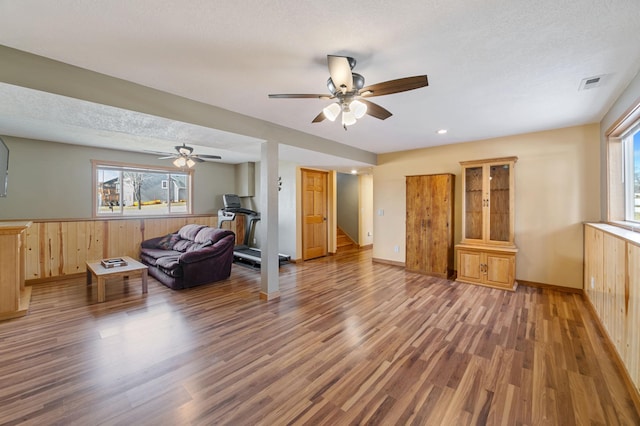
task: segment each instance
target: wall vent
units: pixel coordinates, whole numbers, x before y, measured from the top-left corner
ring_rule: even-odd
[[[599,76],[594,76],[582,79],[579,88],[579,90],[585,90],[595,88],[601,86],[603,83],[606,75],[597,75]]]

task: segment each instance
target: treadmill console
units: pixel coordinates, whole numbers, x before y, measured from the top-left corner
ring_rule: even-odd
[[[243,208],[241,204],[240,197],[235,194],[224,194],[223,196],[224,210],[227,212],[236,213],[240,213],[255,216],[253,215],[258,215],[258,212],[248,209]]]

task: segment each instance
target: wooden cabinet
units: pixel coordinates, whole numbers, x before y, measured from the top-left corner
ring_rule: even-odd
[[[515,244],[514,225],[515,213],[514,209],[515,199],[514,195],[515,183],[514,167],[517,157],[506,157],[493,159],[461,162],[463,186],[462,195],[462,241],[456,246],[458,269],[458,281],[505,289],[514,290],[517,284],[515,280],[515,259],[517,251]]]
[[[509,249],[505,249],[491,250],[470,245],[468,246],[458,245],[456,248],[458,255],[458,281],[484,285],[498,288],[513,289],[515,280],[515,255],[517,250]]]
[[[0,222],[0,320],[2,320],[26,315],[29,306],[31,294],[31,287],[25,287],[25,232],[32,222]]]
[[[455,175],[449,174],[406,176],[406,249],[405,266],[407,270],[447,278],[453,273],[454,248],[454,193]]]

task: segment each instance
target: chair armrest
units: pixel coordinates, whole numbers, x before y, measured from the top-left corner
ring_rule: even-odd
[[[141,247],[146,248],[157,248],[158,244],[164,237],[165,236],[159,236],[161,237],[157,237],[146,240],[141,242]]]

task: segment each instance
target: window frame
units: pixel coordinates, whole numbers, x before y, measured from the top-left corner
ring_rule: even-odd
[[[193,196],[194,190],[194,178],[195,170],[161,166],[153,166],[129,163],[98,160],[91,160],[92,166],[92,214],[94,218],[106,219],[111,218],[115,219],[128,218],[159,217],[176,217],[192,215],[193,213],[194,200]],[[153,173],[157,173],[178,174],[187,176],[188,193],[187,212],[171,212],[155,214],[126,215],[122,212],[104,214],[99,212],[98,197],[98,170],[101,168],[107,168],[119,171],[120,173],[128,171],[137,171]]]
[[[640,129],[640,98],[638,98],[629,109],[625,111],[619,119],[610,126],[605,133],[607,144],[606,158],[607,176],[607,222],[633,230],[637,230],[640,222],[628,219],[628,207],[627,199],[629,192],[626,182],[633,172],[628,170],[629,165],[626,159],[625,146],[624,140],[632,133]]]
[[[636,174],[635,169],[640,165],[635,164],[634,153],[634,142],[640,133],[640,120],[632,125],[621,137],[622,141],[623,163],[624,196],[625,204],[625,221],[640,225],[640,219],[636,219],[635,208],[635,182]]]

